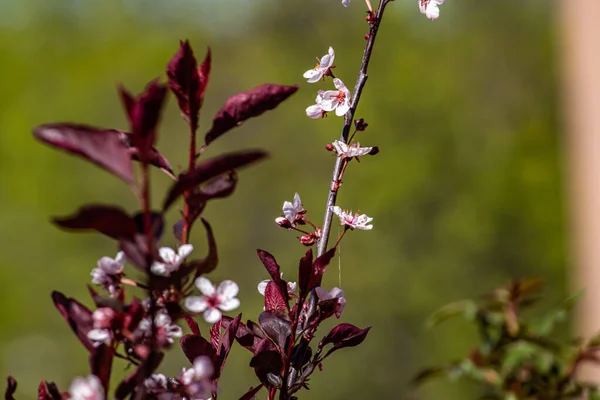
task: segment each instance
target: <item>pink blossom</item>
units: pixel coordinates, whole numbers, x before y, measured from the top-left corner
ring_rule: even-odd
[[[439,9],[439,5],[443,4],[445,0],[419,0],[419,9],[422,14],[425,14],[428,19],[433,20],[437,19],[440,13]]]
[[[202,296],[190,296],[185,299],[185,304],[186,308],[193,312],[202,312],[205,320],[210,323],[214,323],[220,320],[222,315],[222,311],[230,311],[235,309],[240,306],[240,301],[236,297],[239,291],[238,285],[234,282],[230,280],[223,281],[218,287],[215,287],[210,280],[204,277],[199,277],[195,282],[196,287],[201,291]]]
[[[322,100],[320,105],[323,110],[327,112],[335,110],[336,116],[342,116],[347,113],[350,108],[351,94],[344,84],[340,79],[336,78],[333,81],[337,90],[333,90],[327,91],[322,94]]]
[[[74,379],[69,390],[70,400],[103,400],[104,398],[103,390],[102,385],[99,379],[94,375],[90,375],[87,377],[79,377]]]
[[[325,75],[326,75],[332,66],[335,58],[335,54],[333,48],[329,46],[328,54],[324,55],[319,61],[319,62],[314,68],[307,71],[303,74],[303,77],[308,79],[307,82],[312,83],[318,82]]]
[[[341,224],[346,226],[351,229],[370,230],[373,228],[373,224],[368,224],[374,219],[364,214],[360,215],[356,212],[354,215],[350,212],[343,210],[338,206],[334,206],[330,209],[340,218]]]

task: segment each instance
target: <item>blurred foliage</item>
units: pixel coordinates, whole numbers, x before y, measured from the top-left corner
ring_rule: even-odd
[[[323,146],[340,136],[341,120],[332,116],[315,122],[303,114],[323,85],[305,85],[301,76],[330,45],[336,49],[336,76],[353,86],[364,47],[364,5],[358,0],[345,9],[338,0],[177,0],[57,0],[0,1],[0,72],[3,77],[0,103],[0,278],[5,287],[0,293],[0,374],[13,374],[19,381],[18,399],[31,399],[42,377],[66,389],[73,376],[87,374],[86,355],[51,304],[49,294],[53,288],[83,300],[96,259],[117,253],[111,242],[97,235],[76,235],[58,231],[47,222],[51,215],[67,215],[85,202],[120,202],[131,210],[136,200],[122,184],[98,169],[33,142],[31,127],[48,122],[71,121],[124,129],[128,127],[114,87],[119,82],[136,93],[152,78],[161,76],[180,39],[188,38],[199,54],[206,44],[213,48],[213,68],[201,121],[201,132],[210,126],[210,119],[230,95],[266,82],[301,85],[301,90],[282,107],[242,126],[216,142],[206,156],[249,147],[269,150],[271,160],[240,173],[240,184],[234,196],[207,209],[205,216],[215,228],[222,263],[210,279],[235,279],[240,285],[243,317],[255,317],[263,307],[255,285],[266,277],[254,250],[262,247],[276,256],[288,280],[304,251],[292,233],[283,231],[272,221],[298,190],[311,219],[318,221],[324,207],[334,160]],[[467,351],[475,337],[452,324],[444,324],[436,334],[423,334],[423,320],[433,309],[451,299],[473,295],[513,277],[538,276],[547,282],[550,301],[563,298],[566,255],[561,183],[561,160],[556,101],[555,37],[551,10],[552,0],[454,0],[445,4],[440,19],[433,24],[419,13],[415,1],[396,1],[388,7],[374,51],[368,80],[357,115],[370,123],[360,140],[363,145],[379,145],[381,153],[348,168],[338,203],[374,217],[374,231],[348,234],[323,283],[327,287],[342,285],[348,301],[343,320],[374,328],[363,345],[336,358],[312,382],[303,399],[362,397],[388,399],[409,395],[410,375],[420,366]],[[159,147],[175,167],[186,164],[187,133],[171,97],[159,134]],[[234,349],[223,381],[222,398],[235,398],[256,381],[246,353]],[[471,386],[431,384],[418,393],[424,399],[471,399],[478,389]],[[165,373],[175,375],[185,362],[179,351],[171,352]],[[153,188],[157,203],[170,180],[157,171]],[[198,229],[191,238],[199,257],[205,252],[204,234]],[[174,224],[177,210],[167,217]]]
[[[439,375],[454,380],[464,378],[475,382],[486,388],[486,393],[480,398],[492,400],[517,400],[600,399],[600,390],[595,384],[578,380],[576,373],[583,363],[599,363],[600,335],[584,343],[579,340],[556,341],[554,329],[557,322],[565,322],[567,314],[575,303],[575,298],[568,299],[564,304],[543,315],[524,316],[522,312],[538,305],[540,281],[536,280],[513,281],[478,301],[469,300],[448,304],[431,317],[429,325],[435,325],[446,319],[462,315],[466,320],[475,325],[480,340],[466,358],[444,367],[435,367],[422,370],[415,378],[415,383],[420,384]]]

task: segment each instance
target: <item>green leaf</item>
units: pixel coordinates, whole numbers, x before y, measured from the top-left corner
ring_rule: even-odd
[[[478,310],[477,304],[472,300],[462,300],[445,305],[429,317],[426,323],[427,328],[430,329],[451,318],[463,315],[462,316],[469,321],[474,320]]]

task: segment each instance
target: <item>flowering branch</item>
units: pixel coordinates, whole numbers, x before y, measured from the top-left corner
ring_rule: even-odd
[[[389,2],[394,0],[380,0],[380,2],[375,16],[369,19],[370,28],[357,80],[355,86],[350,108],[345,115],[344,123],[340,138],[340,142],[347,143],[355,112],[361,97],[362,91],[366,83],[368,77],[367,72],[377,33],[386,7]],[[317,243],[317,256],[323,255],[326,251],[332,223],[333,213],[332,207],[336,206],[336,202],[340,181],[347,161],[342,157],[337,157],[334,167],[329,191],[326,206],[321,236]]]

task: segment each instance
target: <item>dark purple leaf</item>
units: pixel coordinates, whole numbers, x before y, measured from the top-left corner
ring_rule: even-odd
[[[224,366],[230,351],[232,345],[235,340],[242,315],[241,313],[231,321],[224,334],[221,340],[220,345],[217,364],[217,377],[222,373]]]
[[[335,253],[336,247],[333,247],[315,260],[312,267],[312,271],[308,287],[308,291],[310,291],[321,284],[321,280],[324,273],[327,267],[331,261]]]
[[[134,100],[129,94],[129,100],[124,100],[124,104],[129,118],[132,136],[132,144],[138,151],[139,159],[143,162],[151,162],[153,145],[156,139],[156,127],[160,118],[162,108],[167,90],[166,86],[159,84],[156,79],[147,85],[145,91]],[[126,93],[123,88],[122,93]],[[122,99],[126,97],[122,95]]]
[[[38,387],[38,400],[61,400],[62,396],[59,391],[55,383],[45,381],[41,381]]]
[[[113,358],[115,354],[115,350],[111,347],[104,344],[92,350],[90,357],[90,363],[91,373],[98,377],[104,389],[104,393],[108,393],[109,384]]]
[[[208,82],[210,71],[211,57],[210,48],[208,48],[205,58],[199,69],[192,49],[187,39],[185,42],[181,41],[179,50],[170,61],[167,67],[168,84],[171,90],[177,98],[180,110],[187,119],[194,132],[198,126],[198,116],[199,110],[202,104],[204,93]]]
[[[169,162],[156,148],[152,147],[150,151],[149,157],[149,164],[157,167],[169,176],[175,179],[175,175]],[[136,161],[140,161],[140,153],[139,149],[134,146],[133,141],[133,136],[132,134],[120,131],[114,131],[118,132],[123,142],[126,146],[130,155],[131,159]]]
[[[213,121],[213,125],[210,131],[205,135],[205,144],[207,145],[231,129],[242,124],[247,119],[258,116],[267,111],[273,109],[298,90],[298,86],[289,86],[273,84],[263,84],[248,91],[236,94],[229,98],[226,103],[216,115]]]
[[[186,323],[190,329],[193,335],[195,335],[200,336],[201,334],[198,323],[190,316],[186,314],[184,317]]]
[[[200,336],[194,335],[184,335],[180,340],[180,344],[185,355],[190,362],[193,363],[195,359],[201,356],[206,356],[210,358],[213,363],[213,365],[216,364],[217,359],[217,355],[215,351],[209,342],[204,338]]]
[[[291,324],[288,318],[282,315],[267,311],[263,311],[259,316],[259,322],[262,329],[268,337],[272,339],[278,346],[280,351],[284,352],[286,349],[287,342],[291,333]]]
[[[186,202],[190,208],[200,208],[200,211],[196,214],[200,214],[208,200],[227,197],[231,195],[235,189],[238,179],[235,171],[229,171],[225,174],[212,179],[200,188],[195,189],[191,195],[187,197]]]
[[[264,250],[258,249],[257,253],[259,257],[273,281],[281,280],[280,267],[277,263],[275,259],[271,254]]]
[[[213,324],[210,329],[210,342],[213,349],[217,352],[219,351],[220,344],[221,340],[221,330],[223,319],[222,317],[222,319]]]
[[[161,238],[164,228],[163,218],[161,213],[150,211],[150,216],[149,220],[150,226],[150,233],[151,231],[156,242]],[[136,228],[137,233],[146,235],[146,217],[143,212],[139,212],[133,216],[133,218]]]
[[[163,204],[163,210],[165,210],[180,196],[186,191],[192,189],[201,184],[213,178],[231,170],[239,168],[257,161],[263,158],[267,155],[264,151],[256,150],[245,151],[227,154],[207,160],[200,164],[194,169],[179,175],[178,181],[171,187]]]
[[[309,287],[311,279],[312,273],[312,264],[313,266],[312,257],[312,249],[309,248],[306,253],[304,257],[300,259],[299,266],[299,274],[298,278],[299,296],[300,300],[304,300],[310,291]]]
[[[160,364],[164,356],[164,353],[150,353],[149,355],[141,364],[137,366],[135,370],[121,381],[117,387],[115,393],[115,398],[119,400],[125,398],[130,394],[149,376],[153,373]]]
[[[17,382],[12,376],[8,376],[7,379],[7,386],[5,392],[5,400],[14,400],[14,396],[13,396],[16,391],[17,387]]]
[[[362,343],[365,339],[371,327],[361,329],[353,325],[345,323],[342,323],[333,328],[327,336],[323,339],[319,345],[319,348],[323,348],[326,345],[331,343],[334,347],[328,352],[326,356],[336,350],[347,347],[353,347]]]
[[[98,205],[88,205],[80,208],[77,213],[71,216],[62,218],[54,218],[53,222],[60,227],[71,230],[95,230],[108,236],[115,239],[132,239],[136,232],[136,225],[133,219],[124,211],[120,208],[112,206]]]
[[[87,334],[93,327],[92,312],[87,308],[72,298],[66,298],[61,292],[54,291],[51,296],[55,306],[63,316],[73,331],[85,347],[91,352],[94,348],[93,343],[88,339]]]
[[[284,286],[283,291],[280,285],[279,285],[274,281],[269,281],[265,289],[264,297],[265,303],[265,311],[283,313],[288,310],[287,293],[287,288],[284,282]]]
[[[33,130],[34,136],[39,140],[54,147],[79,156],[86,159],[119,177],[129,184],[134,183],[134,176],[129,151],[123,143],[119,133],[115,131],[97,129],[89,126],[65,123],[40,125]]]
[[[126,308],[126,318],[124,326],[130,331],[132,332],[136,329],[146,313],[142,304],[138,298],[134,297],[131,302]]]
[[[261,384],[256,387],[257,388],[252,388],[241,397],[240,398],[239,400],[250,400],[254,399],[257,393],[263,388],[263,384],[261,382]]]
[[[269,339],[265,338],[262,343],[270,342],[270,345],[265,345],[261,350],[260,346],[255,356],[251,359],[250,366],[254,368],[256,375],[261,382],[267,386],[271,386],[268,379],[269,374],[280,376],[283,365],[282,359],[278,351],[271,349],[272,343]]]

